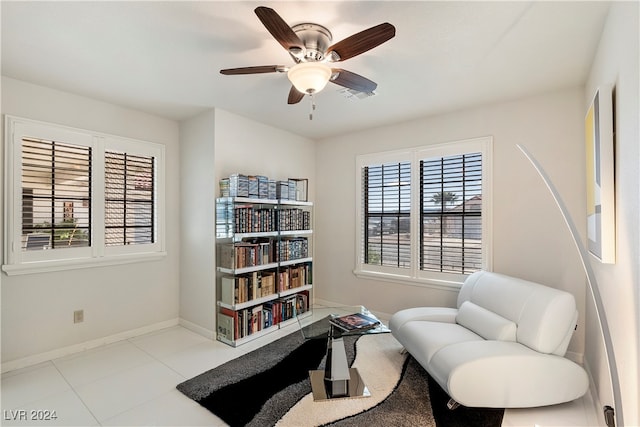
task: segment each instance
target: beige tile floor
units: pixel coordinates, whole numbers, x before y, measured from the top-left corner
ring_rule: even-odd
[[[237,348],[207,339],[184,328],[177,326],[3,374],[1,389],[2,425],[119,426],[225,426],[222,421],[177,391],[174,387],[179,383],[295,330],[293,325]],[[506,410],[503,426],[585,426],[598,425],[591,397],[587,396],[567,404],[544,408],[515,410]],[[33,411],[33,415],[48,416],[47,411],[55,411],[56,420],[30,420]],[[25,415],[27,420],[18,419]]]

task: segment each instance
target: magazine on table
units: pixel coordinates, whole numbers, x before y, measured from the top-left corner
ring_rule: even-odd
[[[355,313],[347,315],[339,316],[330,318],[330,323],[346,331],[361,331],[375,328],[381,323],[377,319],[360,313]]]

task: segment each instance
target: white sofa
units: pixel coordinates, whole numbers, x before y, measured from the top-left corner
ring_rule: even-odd
[[[495,273],[480,271],[469,276],[460,290],[457,301],[457,308],[431,307],[410,308],[396,312],[388,322],[393,335],[457,403],[470,407],[514,408],[543,406],[570,401],[583,396],[588,388],[588,376],[582,367],[564,357],[577,322],[577,312],[574,297],[569,293],[531,282]]]

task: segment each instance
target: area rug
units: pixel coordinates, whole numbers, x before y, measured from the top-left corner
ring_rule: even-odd
[[[304,340],[300,332],[296,331],[269,344],[177,385],[178,390],[210,411],[231,426],[271,426],[286,427],[323,426],[411,426],[444,427],[473,426],[500,427],[504,410],[459,407],[452,412],[446,408],[448,396],[412,357],[400,354],[400,344],[389,334],[344,338],[349,364],[359,369],[372,397],[314,402],[308,377],[308,370],[323,369],[326,340]]]

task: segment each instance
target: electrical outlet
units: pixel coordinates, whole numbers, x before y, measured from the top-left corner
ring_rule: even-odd
[[[75,311],[74,312],[74,323],[80,323],[84,321],[84,311],[82,310],[77,310]]]

